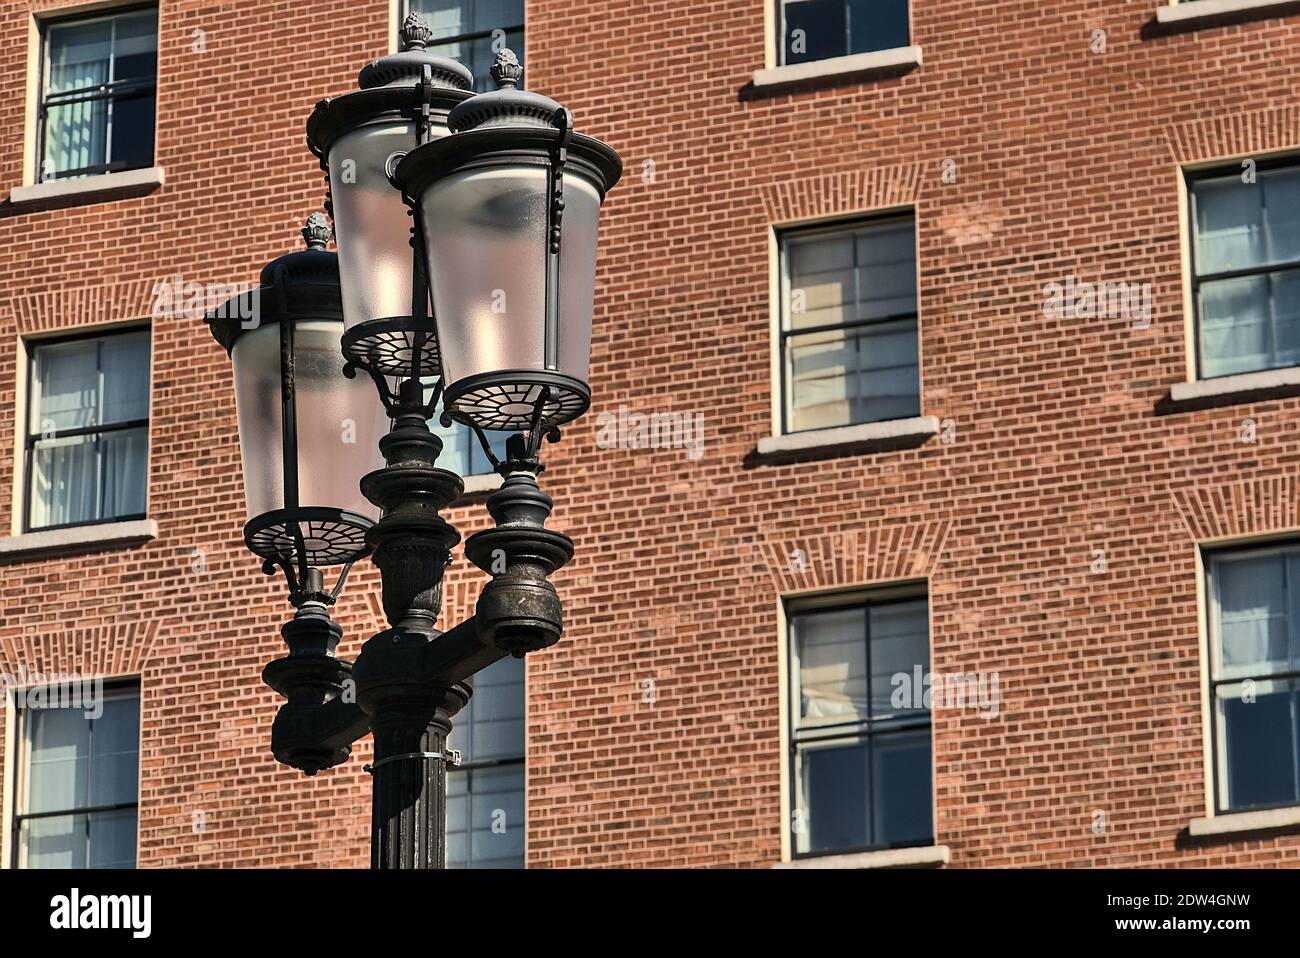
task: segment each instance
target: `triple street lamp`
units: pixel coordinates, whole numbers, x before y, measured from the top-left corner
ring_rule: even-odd
[[[444,864],[447,747],[452,718],[470,700],[472,675],[505,655],[523,656],[560,640],[562,605],[547,577],[573,557],[573,540],[544,526],[554,503],[538,486],[541,443],[590,406],[587,382],[599,206],[622,172],[618,155],[604,143],[574,131],[570,112],[546,97],[517,89],[521,69],[510,50],[501,50],[491,71],[498,90],[473,96],[473,77],[463,65],[425,51],[430,32],[416,13],[402,25],[403,50],[361,69],[358,90],[318,104],[307,124],[308,144],[327,172],[337,254],[328,252],[329,221],[314,212],[302,232],[309,248],[276,259],[262,270],[259,288],[231,300],[205,318],[232,358],[248,514],[244,540],[268,574],[283,572],[296,614],[281,630],[290,652],[265,666],[263,679],[286,699],[272,727],[274,757],[310,775],[345,761],[355,740],[373,733],[372,867],[435,868]],[[459,421],[475,433],[504,483],[486,502],[496,526],[471,535],[464,545],[468,559],[491,576],[478,597],[475,615],[444,633],[437,629],[444,569],[461,535],[439,515],[464,491],[461,477],[435,465],[443,444],[427,425],[441,399],[443,425]],[[336,657],[342,630],[328,614],[354,562],[367,556],[381,569],[383,608],[390,626],[367,641],[354,664]],[[496,458],[484,433],[510,430],[504,462]],[[379,393],[376,404],[359,372],[364,372]],[[341,567],[332,587],[323,573]]]

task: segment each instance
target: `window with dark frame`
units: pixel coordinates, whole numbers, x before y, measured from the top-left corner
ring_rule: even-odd
[[[443,426],[440,421],[443,409],[439,406],[427,423],[431,431],[442,439],[444,446],[438,461],[439,466],[464,477],[494,474],[494,469],[478,437],[473,430],[461,423],[455,421],[449,426]],[[485,430],[484,435],[493,454],[500,461],[505,460],[505,447],[509,432]],[[434,379],[425,379],[425,402],[430,402],[433,398]]]
[[[1209,640],[1211,722],[1215,781],[1215,807],[1220,814],[1300,804],[1300,543],[1279,547],[1213,552],[1206,555],[1207,593],[1211,598]]]
[[[478,438],[470,428],[460,423],[454,423],[449,427],[442,426],[439,421],[440,412],[429,421],[430,429],[444,441],[444,449],[438,460],[439,467],[447,469],[463,477],[494,474],[494,470]],[[484,431],[490,448],[499,461],[505,460],[505,446],[509,433],[498,431]]]
[[[1191,228],[1192,296],[1195,313],[1197,375],[1201,380],[1300,365],[1300,164],[1292,159],[1271,163],[1247,163],[1224,169],[1187,173]]]
[[[910,682],[929,673],[928,601],[923,590],[898,590],[871,598],[792,603],[787,610],[791,668],[790,749],[793,791],[790,844],[796,857],[932,844],[933,838],[931,736],[931,716],[920,689],[896,699],[894,676],[903,672]]]
[[[146,513],[150,376],[150,330],[134,329],[129,331],[29,343],[28,413],[26,419],[25,532],[145,518]]]
[[[154,157],[157,56],[157,7],[151,5],[42,22],[42,94],[39,107],[39,182],[151,167]]]
[[[907,0],[775,0],[780,24],[779,65],[789,65],[909,46],[910,40],[909,9]]]
[[[13,863],[18,868],[132,868],[136,866],[140,700],[138,684],[102,688],[102,713],[86,707],[26,708],[17,710],[19,755],[14,824]],[[51,702],[59,695],[68,703],[70,687],[48,689]]]
[[[483,92],[495,88],[489,71],[499,50],[506,46],[515,53],[520,63],[524,64],[524,32],[525,16],[523,0],[407,0],[406,11],[424,15],[433,37],[427,48],[429,52],[452,58],[467,66],[474,75],[477,92]]]
[[[848,225],[788,230],[779,233],[782,281],[780,341],[782,378],[782,433],[790,433],[920,416],[920,402],[915,235],[913,215],[883,217]]]
[[[447,746],[461,752],[461,764],[447,770],[447,866],[453,868],[523,868],[525,864],[525,683],[524,660],[506,656],[482,671],[474,678],[474,691],[468,706],[457,715]]]

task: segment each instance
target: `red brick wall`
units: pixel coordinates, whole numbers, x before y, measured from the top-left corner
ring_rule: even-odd
[[[1300,147],[1300,118],[1287,82],[1300,68],[1300,20],[1296,16],[1145,37],[1156,0],[1083,4],[913,2],[913,36],[925,63],[910,74],[752,96],[743,90],[765,57],[761,0],[625,4],[538,0],[528,3],[528,83],[574,108],[580,126],[620,149],[629,172],[606,204],[593,352],[594,411],[550,450],[544,485],[558,502],[552,526],[575,537],[579,556],[556,579],[566,604],[566,641],[529,661],[529,863],[533,865],[762,865],[778,860],[782,830],[778,594],[920,575],[929,581],[935,671],[998,671],[1002,700],[997,721],[939,711],[934,718],[937,841],[951,847],[953,865],[1261,864],[1300,860],[1294,835],[1181,848],[1177,837],[1205,807],[1195,540],[1297,528],[1300,399],[1283,399],[1160,416],[1156,405],[1186,374],[1176,163]],[[142,676],[141,865],[364,865],[367,855],[366,743],[346,766],[308,780],[276,765],[265,748],[277,699],[257,678],[289,607],[241,546],[242,503],[228,362],[196,320],[155,320],[150,506],[161,536],[143,548],[0,566],[0,664],[111,663]],[[382,1],[179,3],[162,2],[158,153],[167,185],[146,197],[45,212],[0,211],[0,529],[9,524],[18,335],[127,316],[157,278],[242,282],[296,241],[296,226],[322,200],[321,174],[301,143],[305,116],[318,97],[350,88],[358,65],[387,48],[388,11]],[[924,414],[953,420],[955,442],[786,464],[756,461],[750,453],[771,428],[769,242],[772,223],[901,205],[916,206]],[[1067,277],[1154,283],[1153,324],[1046,318],[1041,286]],[[0,193],[21,183],[28,5],[1,3]],[[597,449],[595,415],[619,408],[705,414],[706,447],[698,461],[677,450]],[[370,568],[351,579],[339,608],[348,656],[378,623]],[[452,568],[447,623],[472,608],[467,562]],[[466,535],[487,521],[476,506],[452,516]],[[810,557],[797,582],[784,565],[793,548]],[[1092,29],[1107,30],[1106,53],[1089,52]],[[1237,438],[1245,417],[1258,422],[1257,443]],[[940,182],[942,160],[956,160],[957,183]],[[1106,550],[1107,572],[1090,572],[1093,549]],[[206,53],[192,53],[193,29],[205,30]],[[204,551],[205,574],[190,569],[194,549]]]

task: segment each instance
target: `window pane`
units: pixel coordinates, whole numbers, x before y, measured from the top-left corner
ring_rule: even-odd
[[[154,98],[152,94],[145,96],[116,97],[112,102],[110,130],[111,146],[108,161],[126,168],[141,168],[151,165],[154,153]]]
[[[916,283],[914,222],[910,220],[859,231],[855,237],[858,272],[858,302],[857,319],[880,319],[892,316],[915,314],[916,310]]]
[[[1300,168],[1288,168],[1261,172],[1257,175],[1257,181],[1263,196],[1264,222],[1264,241],[1269,260],[1276,263],[1291,261],[1300,258]]]
[[[446,843],[446,854],[445,861],[447,868],[467,867],[469,848],[469,806],[468,801],[469,771],[449,769],[447,775]]]
[[[99,341],[101,352],[100,362],[103,372],[102,422],[108,424],[149,418],[150,374],[149,331],[140,331],[105,338]]]
[[[19,831],[19,839],[21,846],[20,861],[26,868],[86,868],[88,847],[86,815],[70,815],[36,819],[22,820]]]
[[[791,621],[798,673],[797,679],[800,692],[799,724],[805,727],[862,720],[866,717],[867,705],[865,610],[861,608],[800,614]]]
[[[799,774],[799,816],[794,835],[798,852],[817,853],[865,847],[870,844],[868,824],[868,755],[866,743],[859,742],[846,745],[801,748],[798,756]]]
[[[88,427],[98,425],[100,416],[98,358],[99,340],[89,339],[39,346],[34,350],[35,366],[33,375],[34,399],[28,428],[31,434],[47,434],[54,431]]]
[[[856,318],[856,280],[854,256],[854,238],[850,233],[790,239],[788,245],[790,299],[787,328],[810,328],[844,323]]]
[[[1198,274],[1203,275],[1261,265],[1267,261],[1266,240],[1263,228],[1263,193],[1257,184],[1243,184],[1238,175],[1195,182],[1193,189],[1195,200],[1197,241],[1196,252]]]
[[[21,860],[26,868],[134,868],[136,863],[136,832],[137,814],[134,809],[88,814],[83,814],[24,820],[20,826]]]
[[[856,54],[907,46],[909,41],[908,5],[906,0],[848,0],[848,18],[850,30],[849,53]]]
[[[145,10],[116,17],[113,54],[112,77],[114,81],[152,79],[156,76],[157,46],[156,10]]]
[[[98,99],[49,106],[45,126],[45,147],[42,160],[41,177],[45,179],[62,172],[100,165],[107,162],[107,121],[109,99]]]
[[[1290,366],[1300,362],[1300,305],[1295,301],[1300,289],[1300,270],[1282,270],[1272,273],[1216,280],[1200,284],[1198,300],[1203,377],[1208,377]]]
[[[499,43],[491,35],[453,43],[431,43],[428,48],[430,52],[455,59],[469,68],[474,75],[476,91],[483,92],[495,89],[495,85],[491,78],[490,70],[496,59],[496,51],[493,47],[494,42],[510,49],[515,53],[521,65],[524,65],[524,43],[522,30],[507,30]],[[519,87],[524,89],[527,73],[521,75]]]
[[[524,769],[521,764],[494,768],[450,771],[448,775],[447,852],[447,867],[506,868],[523,868],[525,855],[524,832]]]
[[[787,339],[788,382],[791,406],[789,427],[791,431],[825,428],[911,417],[920,414],[919,373],[915,319],[797,335]]]
[[[115,811],[96,813],[88,816],[89,845],[87,868],[134,868],[136,863],[137,812],[134,808]]]
[[[103,496],[98,518],[107,521],[128,516],[142,516],[146,510],[147,486],[147,430],[142,427],[105,434],[100,440],[100,455],[102,460]]]
[[[431,430],[443,440],[444,446],[437,462],[438,466],[464,476],[471,474],[469,469],[470,455],[470,443],[476,440],[468,428],[458,423],[454,423],[450,426],[442,426],[438,421],[438,413],[427,422]]]
[[[1198,302],[1203,378],[1260,370],[1269,367],[1272,350],[1268,303],[1268,277],[1260,275],[1218,280],[1202,284],[1199,288]]]
[[[87,805],[91,723],[83,710],[64,708],[30,709],[24,713],[28,724],[28,749],[27,794],[23,809],[24,813],[38,813],[73,809]]]
[[[469,435],[470,443],[470,460],[469,471],[463,475],[485,475],[492,474],[494,470],[490,461],[485,454],[478,440],[467,427],[460,427]],[[500,431],[485,431],[489,446],[499,461],[506,459],[506,442],[511,433]]]
[[[898,734],[876,735],[871,740],[873,807],[873,845],[895,845],[927,841],[933,838],[932,815],[930,733],[928,729]]]
[[[523,0],[411,0],[409,10],[423,14],[433,33],[434,40],[467,34],[521,26],[525,23]]]
[[[439,421],[441,409],[428,422],[429,428],[444,441],[444,447],[436,465],[465,477],[493,474],[494,469],[484,453],[477,437],[469,427],[457,422],[445,428]],[[504,460],[506,442],[510,433],[498,431],[484,431],[490,447],[499,460]],[[431,391],[425,398],[431,398]]]
[[[139,752],[139,698],[134,696],[110,698],[103,702],[103,714],[91,723],[91,740],[89,786],[89,804],[93,806],[136,802],[137,792]]]
[[[1281,551],[1271,554],[1238,558],[1218,558],[1213,561],[1212,574],[1216,587],[1218,620],[1217,625],[1218,644],[1215,679],[1265,674],[1288,669],[1289,655],[1289,623],[1286,572]]]
[[[1199,275],[1290,262],[1300,258],[1300,167],[1260,171],[1254,183],[1243,183],[1238,174],[1194,183],[1197,239],[1197,269]]]
[[[72,23],[61,25],[53,25],[48,28],[47,65],[47,94],[58,94],[94,88],[109,81],[111,67],[112,19],[103,19],[85,23]]]
[[[29,524],[32,529],[66,524],[108,521],[145,514],[147,491],[147,428],[138,427],[100,435],[96,434],[38,441],[33,448],[31,486],[31,514]]]
[[[847,11],[845,0],[788,0],[784,5],[785,34],[783,40],[784,64],[794,64],[842,56],[848,54]]]
[[[1296,691],[1293,682],[1253,682],[1247,693],[1239,683],[1216,688],[1218,732],[1220,805],[1227,811],[1261,806],[1293,803],[1300,800],[1296,784]]]
[[[93,522],[98,519],[99,490],[97,438],[93,435],[38,441],[32,451],[30,484],[31,512],[29,524],[32,529],[65,524]]]
[[[927,599],[872,606],[869,611],[870,621],[872,683],[872,718],[885,719],[923,712],[921,694],[925,689],[914,686],[917,667],[923,679],[929,671],[929,651]],[[892,700],[894,689],[893,676],[900,673],[907,675],[916,696],[911,703],[916,709],[908,708],[901,712],[894,708]]]
[[[490,665],[475,677],[470,702],[455,718],[448,746],[462,751],[462,761],[469,762],[522,757],[525,753],[525,704],[523,660],[508,656]]]

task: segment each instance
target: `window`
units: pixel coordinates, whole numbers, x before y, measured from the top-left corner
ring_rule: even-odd
[[[904,708],[895,708],[893,675],[903,672],[909,679],[929,672],[928,602],[924,595],[896,593],[897,597],[844,605],[794,606],[790,609],[789,640],[792,668],[791,761],[793,786],[792,847],[797,856],[927,844],[933,841],[930,713],[919,696],[899,699]]]
[[[781,24],[780,65],[788,65],[909,46],[909,14],[907,0],[776,0]]]
[[[148,329],[35,344],[30,349],[29,411],[26,435],[26,525],[27,531],[144,518],[146,507],[150,366]]]
[[[494,470],[477,437],[470,428],[460,423],[453,423],[451,427],[442,427],[436,415],[429,423],[430,429],[444,441],[444,448],[436,464],[441,468],[447,469],[463,477],[493,474]],[[497,431],[485,431],[492,452],[500,460],[505,459],[505,443],[509,433]]]
[[[1300,544],[1281,548],[1212,554],[1208,563],[1209,585],[1207,593],[1212,599],[1210,631],[1210,690],[1217,811],[1226,812],[1300,804],[1300,734],[1300,683]]]
[[[912,417],[920,414],[914,218],[909,215],[872,221],[854,226],[783,232],[780,237],[783,283],[781,333],[784,433]]]
[[[524,0],[408,0],[408,11],[422,13],[432,32],[432,39],[427,48],[430,52],[458,60],[473,72],[477,90],[481,92],[495,88],[489,72],[498,50],[506,46],[516,54],[522,66],[524,62]]]
[[[477,476],[493,474],[494,470],[477,436],[469,427],[457,422],[446,428],[439,422],[443,410],[439,407],[432,418],[427,421],[430,430],[442,439],[444,446],[437,463],[439,467],[456,473],[462,477]],[[505,445],[510,432],[485,430],[484,434],[494,455],[500,460],[505,459]],[[433,379],[425,379],[425,403],[433,399]]]
[[[24,708],[18,712],[20,727],[20,760],[14,835],[15,865],[28,868],[130,868],[136,865],[139,745],[139,686],[134,686],[103,690],[101,714],[81,703],[75,708]],[[70,699],[67,686],[59,691],[64,702]]]
[[[1193,300],[1196,313],[1199,375],[1201,379],[1300,365],[1300,166],[1260,164],[1251,176],[1242,168],[1189,177],[1190,221],[1193,225]]]
[[[44,25],[42,97],[40,107],[40,181],[148,167],[153,163],[157,48],[157,8],[137,9],[110,14],[49,22]]]
[[[506,656],[475,676],[470,704],[455,717],[448,747],[460,750],[463,763],[447,772],[447,867],[524,868],[524,805],[525,693],[523,660]]]

